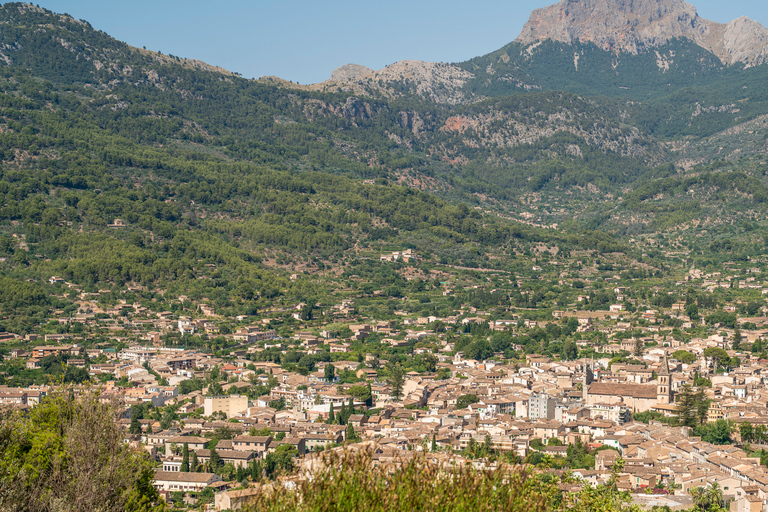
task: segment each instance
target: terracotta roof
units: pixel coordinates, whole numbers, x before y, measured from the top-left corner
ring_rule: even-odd
[[[632,384],[602,383],[593,383],[589,386],[588,393],[594,395],[621,396],[628,396],[633,398],[650,399],[657,399],[657,391],[656,386],[652,385]]]
[[[176,472],[156,471],[154,481],[192,482],[199,483],[207,483],[213,479],[214,481],[219,478],[213,473]]]

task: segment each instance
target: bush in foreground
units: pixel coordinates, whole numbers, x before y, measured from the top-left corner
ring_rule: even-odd
[[[116,409],[113,404],[100,402],[97,394],[91,391],[77,398],[60,389],[50,395],[39,405],[31,409],[27,417],[17,411],[5,410],[0,418],[0,510],[12,512],[66,511],[71,512],[105,512],[118,511],[141,512],[159,511],[166,509],[152,486],[153,471],[152,466],[145,452],[136,450],[123,443],[123,434],[118,427]]]
[[[570,480],[567,475],[559,477],[552,473],[540,473],[526,467],[505,465],[493,470],[478,470],[469,465],[460,466],[431,463],[426,455],[418,455],[396,466],[378,465],[370,451],[354,452],[332,452],[317,460],[310,477],[297,479],[296,487],[277,485],[263,492],[252,505],[251,510],[277,512],[288,511],[339,512],[364,510],[368,512],[414,511],[445,512],[461,511],[482,512],[500,511],[517,512],[541,512],[555,510],[567,510],[577,512],[635,510],[626,505],[627,495],[615,490],[614,479],[607,485],[593,489],[587,485],[584,490],[576,493],[563,492]]]

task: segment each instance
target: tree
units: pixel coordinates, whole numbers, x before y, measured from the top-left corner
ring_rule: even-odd
[[[211,472],[216,472],[221,465],[221,460],[219,455],[214,445],[210,449],[210,453],[209,466]]]
[[[423,356],[422,360],[425,368],[427,372],[431,373],[435,372],[437,367],[438,359],[434,354],[428,353]]]
[[[332,363],[327,363],[324,370],[324,377],[325,379],[328,383],[332,383],[335,379],[335,367]]]
[[[709,487],[697,487],[689,490],[689,491],[694,503],[698,509],[704,512],[717,512],[726,510],[723,505],[723,493],[717,481]]]
[[[693,353],[683,350],[678,350],[672,353],[673,358],[685,364],[690,364],[696,361],[696,357]]]
[[[437,450],[436,435],[434,432],[432,436],[431,446],[431,450],[432,452],[436,452]]]
[[[198,460],[197,453],[193,451],[192,453],[190,467],[190,471],[193,472],[197,472],[198,470]]]
[[[346,440],[349,441],[355,442],[359,440],[359,437],[354,429],[353,425],[350,423],[347,424],[346,435]]]
[[[701,437],[703,441],[718,445],[722,445],[731,444],[732,425],[728,420],[720,418],[714,423],[703,425],[696,429],[695,433]]]
[[[698,407],[695,394],[690,385],[685,385],[681,387],[676,399],[678,419],[679,423],[684,426],[693,427],[698,424]]]
[[[754,438],[754,430],[752,424],[748,422],[744,422],[739,426],[740,436],[743,443],[748,443],[753,442]]]
[[[135,450],[123,442],[123,433],[118,426],[119,408],[114,403],[101,403],[97,393],[85,392],[76,398],[63,390],[55,390],[41,403],[29,411],[26,417],[18,412],[5,413],[0,419],[0,509],[13,512],[30,511],[34,512],[65,509],[76,512],[96,510],[103,511],[137,511],[164,510],[152,485],[153,467],[144,450]]]
[[[754,429],[753,439],[756,443],[763,444],[768,438],[768,430],[765,425],[759,423]]]
[[[578,358],[578,349],[574,341],[567,341],[563,346],[562,355],[562,359],[567,360],[574,360]]]
[[[181,472],[189,472],[190,469],[189,464],[189,450],[188,443],[184,443],[182,451],[182,461],[180,469]]]
[[[398,365],[392,365],[390,372],[390,377],[388,383],[391,388],[391,395],[395,400],[399,400],[402,396],[404,382],[403,369]]]
[[[704,388],[699,388],[694,395],[694,402],[696,411],[696,415],[700,424],[703,424],[707,419],[708,414],[710,405],[710,400],[707,398],[706,393]]]
[[[685,313],[689,318],[693,322],[694,322],[700,319],[699,310],[698,306],[694,301],[685,307]]]
[[[132,434],[140,434],[142,433],[141,424],[139,419],[136,414],[132,414],[131,420],[129,428],[129,433]]]
[[[293,458],[298,455],[298,452],[294,446],[289,444],[285,444],[277,447],[274,452],[268,454],[264,461],[264,467],[267,477],[271,478],[280,473],[287,473],[293,470],[294,465]]]
[[[490,434],[486,434],[485,439],[484,437],[484,442],[481,448],[481,452],[483,453],[483,456],[487,456],[492,455],[494,451],[493,448],[493,442]]]
[[[456,408],[461,409],[465,408],[470,405],[479,401],[478,397],[474,394],[466,394],[461,396],[457,399]]]
[[[221,396],[225,394],[222,387],[220,382],[216,381],[215,381],[209,386],[208,391],[208,395],[211,396]]]
[[[717,347],[710,347],[704,350],[703,357],[713,360],[716,369],[722,362],[726,362],[730,360],[730,358],[725,350]]]
[[[353,398],[350,396],[348,400],[348,406],[346,412],[346,416],[345,421],[347,421],[351,415],[356,414],[356,410],[355,410]]]
[[[639,338],[635,340],[634,349],[634,355],[638,357],[642,356],[643,355],[644,345],[643,341]]]
[[[328,424],[334,424],[336,421],[334,410],[334,404],[331,402],[329,406]]]

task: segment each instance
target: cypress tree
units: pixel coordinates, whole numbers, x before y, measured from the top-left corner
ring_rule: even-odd
[[[251,465],[251,477],[253,481],[260,481],[262,476],[263,469],[263,465],[261,461],[253,461]]]
[[[141,426],[139,419],[137,415],[132,415],[131,421],[129,429],[129,433],[134,434],[140,434],[142,433]]]
[[[184,443],[182,451],[182,461],[180,469],[181,472],[189,472],[190,467],[189,462],[189,452],[188,443]]]
[[[346,439],[347,441],[351,441],[353,442],[358,440],[357,435],[352,424],[348,422],[346,432]]]
[[[369,381],[368,383],[368,397],[366,400],[366,405],[368,408],[372,407],[373,402],[372,393],[371,383]]]
[[[342,402],[340,409],[340,411],[338,417],[338,423],[339,425],[343,425],[347,422],[345,421],[346,413],[346,407],[344,403]]]
[[[211,472],[215,472],[219,467],[221,462],[220,457],[216,450],[214,445],[210,451],[210,457],[209,464]]]
[[[190,471],[193,472],[197,472],[198,468],[198,460],[196,452],[193,451],[192,454],[190,467]]]
[[[334,404],[332,403],[331,402],[329,410],[328,423],[330,424],[334,424],[336,420],[335,418],[334,409]]]

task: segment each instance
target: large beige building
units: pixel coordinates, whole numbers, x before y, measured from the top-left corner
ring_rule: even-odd
[[[653,385],[622,383],[595,382],[589,385],[587,395],[587,406],[593,406],[599,404],[622,404],[628,408],[631,412],[642,412],[647,411],[657,404],[657,386]]]
[[[223,412],[229,418],[248,409],[248,397],[240,395],[227,395],[223,396],[208,396],[204,398],[204,415],[209,416],[216,412]]]

